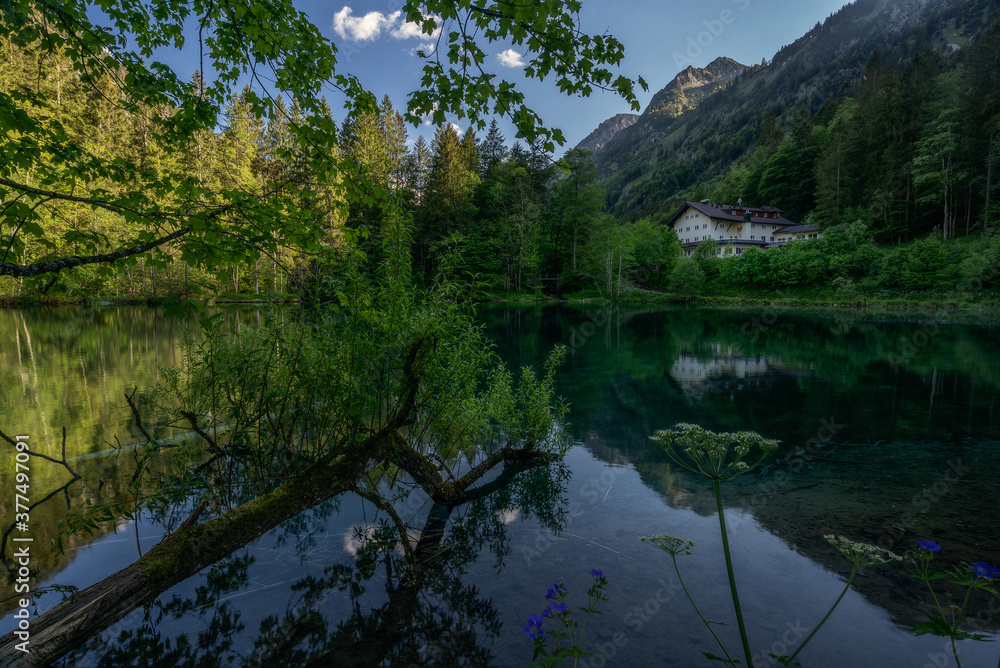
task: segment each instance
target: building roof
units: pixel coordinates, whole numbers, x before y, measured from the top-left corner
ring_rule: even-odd
[[[749,212],[751,216],[749,223],[763,223],[786,226],[796,226],[794,222],[782,216],[780,209],[768,206],[758,207],[748,207],[700,202],[686,202],[666,223],[672,227],[688,207],[692,208],[714,220],[729,223],[739,223],[746,222],[745,214]]]
[[[816,232],[820,231],[818,227],[814,225],[793,225],[793,226],[785,228],[776,232],[776,234],[795,234]]]

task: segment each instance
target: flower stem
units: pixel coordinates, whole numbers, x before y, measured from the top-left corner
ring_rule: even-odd
[[[932,586],[929,577],[925,577],[925,581],[931,594],[937,608],[943,621],[947,617]],[[925,571],[925,576],[927,575]]]
[[[849,589],[858,569],[858,565],[856,563],[843,590],[833,605],[820,622],[806,638],[791,656],[788,660],[788,664],[797,656],[828,619],[838,605]]]
[[[588,613],[586,618],[578,640],[575,640],[575,644],[577,648],[582,648],[583,637],[586,631],[587,626],[591,615]],[[579,653],[574,658],[573,666],[576,668],[579,660]]]
[[[717,504],[720,527],[728,577],[743,648],[748,668],[753,668],[753,661],[743,618],[736,585],[727,533],[719,478],[714,478],[713,483]]]
[[[712,628],[710,622],[706,620],[695,603],[687,588],[679,571],[675,555],[671,555],[676,573],[679,581],[686,595],[699,617],[706,626],[715,639],[723,653],[725,654],[727,661],[730,665],[735,666],[736,664],[728,653],[725,647]]]
[[[957,653],[954,635],[957,631],[962,619],[964,618],[964,614],[971,592],[972,588],[971,586],[967,588],[966,595],[961,609],[956,619],[953,613],[952,624],[952,629],[951,644],[954,656],[956,660],[957,668],[961,668],[961,663]],[[998,662],[998,666],[1000,666],[1000,662]]]
[[[579,636],[578,639],[574,638],[574,643],[578,649],[583,647],[583,640],[592,612],[588,612]],[[594,596],[589,594],[588,597],[588,610],[592,610],[597,601]],[[579,660],[579,653],[574,658],[573,666],[576,668]]]

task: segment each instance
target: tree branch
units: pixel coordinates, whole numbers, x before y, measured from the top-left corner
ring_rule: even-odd
[[[193,226],[188,225],[165,236],[138,246],[122,249],[111,253],[80,257],[76,256],[40,262],[28,265],[18,265],[6,262],[0,263],[0,276],[6,275],[15,277],[36,276],[41,274],[58,272],[62,270],[79,266],[98,263],[110,263],[125,258],[140,254],[184,236],[193,230]]]

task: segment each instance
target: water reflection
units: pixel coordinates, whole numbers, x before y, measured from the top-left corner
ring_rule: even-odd
[[[30,469],[31,533],[35,543],[47,547],[35,551],[32,564],[37,578],[66,569],[82,548],[110,530],[106,527],[93,528],[93,535],[83,531],[67,535],[60,526],[70,514],[79,512],[87,504],[113,503],[127,497],[128,480],[135,468],[127,446],[143,440],[132,422],[124,396],[139,388],[141,395],[156,385],[163,368],[181,364],[184,334],[198,335],[197,318],[166,318],[155,308],[130,306],[124,307],[45,307],[22,309],[0,309],[0,431],[8,435],[28,435],[31,450],[60,460],[62,453],[64,428],[67,459],[84,477],[76,482],[62,466],[33,458]],[[270,308],[225,309],[228,328],[255,326],[275,313]],[[14,490],[14,451],[0,440],[0,489]],[[13,526],[13,514],[4,513],[0,534],[5,564],[13,552],[8,538]],[[5,597],[0,603],[0,614],[13,610],[16,601]],[[164,425],[154,425],[158,435],[167,435],[175,431]],[[61,539],[61,549],[49,545]]]
[[[64,665],[143,663],[163,665],[226,665],[235,661],[245,665],[429,666],[490,665],[494,660],[494,642],[503,623],[495,603],[468,575],[469,568],[489,555],[496,576],[503,574],[512,547],[505,527],[515,519],[531,518],[556,534],[563,528],[567,468],[561,464],[528,467],[513,466],[471,488],[460,504],[436,503],[418,491],[402,499],[387,485],[358,489],[339,502],[366,520],[338,533],[335,526],[346,514],[331,514],[328,507],[310,511],[267,537],[280,552],[279,562],[254,568],[270,551],[262,546],[219,562],[185,595],[164,596],[147,611],[139,625],[132,621],[116,632],[106,632],[64,661]],[[245,596],[267,599],[267,606],[242,605]]]
[[[684,351],[679,354],[670,370],[670,375],[684,394],[693,399],[701,399],[705,393],[726,393],[748,391],[769,391],[776,379],[788,374],[804,376],[811,375],[809,370],[792,370],[785,368],[778,357],[762,355],[751,357],[742,356],[736,350],[723,348],[721,344],[715,344],[713,354],[706,358]]]
[[[571,432],[604,462],[627,461],[668,506],[714,516],[714,500],[708,485],[672,468],[647,438],[656,430],[681,422],[694,422],[719,431],[753,430],[784,441],[779,460],[761,475],[735,481],[725,489],[725,504],[742,512],[733,533],[761,527],[833,573],[844,572],[844,564],[824,541],[823,534],[836,533],[903,551],[916,548],[916,539],[930,537],[948,546],[936,563],[945,568],[1000,557],[1000,537],[990,523],[998,488],[992,463],[1000,452],[1000,336],[996,319],[975,314],[868,313],[665,308],[660,310],[555,305],[534,308],[537,327],[521,326],[523,340],[501,346],[501,355],[519,364],[531,363],[530,352],[559,342],[576,344],[570,366],[561,377],[559,389],[573,405]],[[880,607],[905,631],[927,618],[926,590],[902,570],[859,579],[854,588]],[[1000,627],[1000,601],[980,596],[970,615],[989,632]],[[525,313],[509,316],[502,307],[484,308],[484,319],[501,342],[512,317],[525,322]],[[809,454],[793,468],[788,465],[803,448]],[[750,556],[756,570],[763,564]]]
[[[510,365],[539,365],[554,343],[577,343],[559,377],[559,391],[572,405],[570,433],[581,445],[569,457],[569,468],[528,485],[536,471],[523,472],[511,491],[496,485],[484,499],[438,509],[418,492],[401,501],[383,487],[378,497],[345,496],[337,508],[316,509],[163,596],[148,614],[139,610],[76,657],[79,666],[146,656],[180,664],[224,660],[262,666],[280,655],[287,664],[364,661],[394,665],[523,665],[531,651],[519,628],[547,586],[577,569],[599,567],[611,576],[611,607],[593,630],[593,647],[619,647],[616,660],[642,665],[698,665],[708,643],[681,604],[638,615],[667,564],[658,564],[634,538],[656,532],[683,534],[699,542],[697,572],[690,583],[724,615],[712,494],[702,482],[673,469],[648,438],[654,431],[685,420],[721,431],[749,429],[783,440],[782,461],[815,439],[819,445],[798,468],[780,464],[725,489],[730,522],[759,650],[779,641],[787,623],[820,619],[848,569],[821,537],[832,532],[903,550],[928,537],[945,546],[941,565],[1000,557],[1000,537],[993,527],[998,486],[993,472],[1000,449],[1000,338],[996,322],[981,316],[788,311],[762,321],[760,310],[551,307],[484,308],[484,321]],[[150,309],[76,310],[71,318],[54,311],[0,311],[0,427],[7,433],[29,423],[54,454],[63,424],[69,429],[71,454],[93,454],[132,434],[121,393],[153,384],[161,367],[179,362],[182,324],[160,318]],[[909,630],[928,613],[925,593],[904,572],[874,571],[862,577],[810,651],[806,665],[922,665],[943,648],[935,639],[915,639]],[[46,545],[69,506],[106,500],[122,492],[129,460],[99,457],[89,464],[86,479],[38,508],[37,541]],[[38,582],[93,580],[106,560],[38,550]],[[1000,605],[985,597],[972,603],[982,630],[997,631]],[[38,499],[66,482],[55,468],[38,468]],[[253,326],[268,315],[250,310],[231,314],[233,327]],[[97,555],[82,548],[94,539],[81,534],[66,554]],[[567,490],[568,506],[541,497],[547,490]],[[991,656],[987,645],[968,648],[970,660]],[[821,428],[837,424],[834,438],[818,439]],[[141,541],[156,540],[152,526],[141,526]],[[8,490],[10,466],[3,467],[0,486]],[[134,537],[118,537],[125,553]]]

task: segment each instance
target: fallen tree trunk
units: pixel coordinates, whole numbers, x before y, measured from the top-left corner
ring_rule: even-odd
[[[349,490],[379,456],[384,456],[392,448],[393,438],[385,437],[382,442],[369,444],[366,456],[319,463],[273,492],[232,510],[223,516],[192,527],[186,527],[168,536],[130,566],[87,588],[30,622],[30,642],[27,655],[15,648],[22,641],[13,631],[0,639],[0,666],[45,666],[82,644],[141,605],[254,540],[285,521],[326,500]]]
[[[375,462],[385,459],[392,451],[407,447],[399,431],[412,421],[419,382],[414,369],[418,357],[432,341],[422,339],[411,346],[402,369],[409,385],[396,413],[377,433],[352,447],[348,455],[329,454],[275,490],[202,524],[182,528],[168,536],[130,566],[79,592],[30,622],[28,653],[16,648],[24,640],[13,631],[0,638],[0,666],[45,666],[80,646],[136,608],[307,509],[351,489]]]

